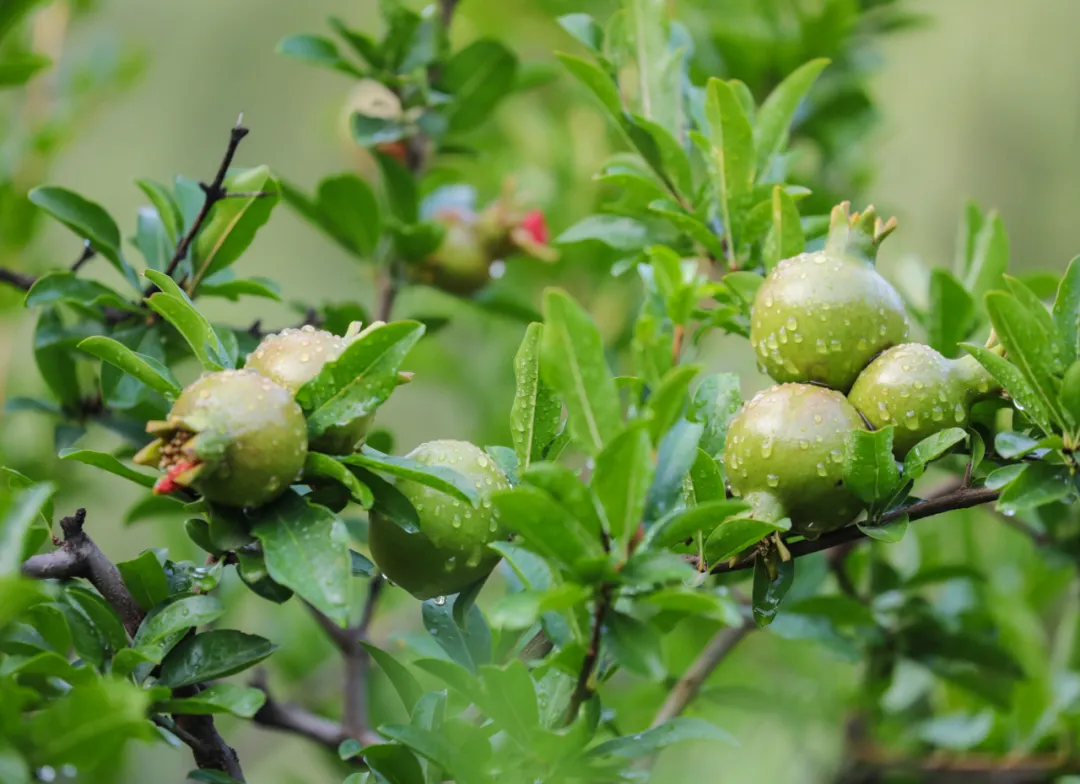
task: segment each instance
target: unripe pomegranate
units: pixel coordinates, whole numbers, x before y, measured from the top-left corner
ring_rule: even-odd
[[[789,517],[796,532],[813,537],[851,522],[865,507],[844,485],[843,472],[846,444],[852,431],[868,429],[858,413],[839,392],[821,387],[802,384],[781,384],[761,392],[749,401],[731,421],[725,444],[726,475],[733,494],[746,500],[757,519],[772,520]]]
[[[914,343],[896,346],[884,352],[866,367],[855,382],[848,396],[849,402],[877,429],[894,424],[894,454],[901,459],[921,440],[949,427],[967,427],[970,421],[970,410],[973,403],[998,391],[1000,387],[990,374],[971,355],[955,360],[946,358],[929,346]]]
[[[834,208],[829,236],[824,250],[804,253],[778,263],[758,290],[752,307],[750,340],[762,368],[778,382],[813,382],[846,392],[874,355],[907,339],[909,328],[902,300],[893,287],[875,270],[872,262],[881,241],[895,228],[895,220],[883,224],[870,207],[862,214],[849,215],[847,202]]]
[[[492,493],[510,488],[506,475],[483,450],[467,442],[438,440],[419,445],[408,457],[427,465],[442,466],[455,470],[474,482],[481,499],[479,506],[474,507],[433,488],[409,480],[398,480],[397,487],[416,509],[419,524],[417,533],[408,533],[394,522],[377,513],[370,516],[369,541],[372,558],[386,577],[420,599],[454,594],[490,573],[499,559],[486,545],[506,535],[489,498]]]
[[[146,429],[158,438],[136,455],[135,462],[146,465],[155,465],[167,473],[154,486],[155,493],[165,494],[190,486],[212,502],[231,507],[259,507],[273,500],[286,490],[302,471],[307,451],[307,428],[303,413],[288,390],[261,375],[248,370],[226,370],[205,375],[184,389],[165,420],[149,422]]]

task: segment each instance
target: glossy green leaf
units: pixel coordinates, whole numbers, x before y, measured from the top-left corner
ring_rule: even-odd
[[[748,118],[731,85],[721,79],[713,78],[708,81],[705,111],[708,122],[712,152],[711,167],[723,222],[727,236],[728,259],[733,258],[734,246],[737,240],[736,223],[750,195],[755,171],[755,155],[753,134]]]
[[[138,278],[135,272],[122,256],[120,231],[114,220],[100,205],[64,188],[52,186],[43,186],[32,189],[28,195],[29,200],[59,221],[81,238],[89,241],[94,249],[111,263],[135,290],[140,290]]]
[[[550,289],[545,292],[544,303],[545,322],[541,342],[542,373],[544,380],[559,392],[567,407],[568,423],[576,442],[588,453],[596,455],[621,427],[621,415],[618,396],[613,377],[606,362],[600,333],[591,318],[570,296],[561,290]]]
[[[723,244],[720,239],[705,222],[695,215],[688,212],[676,203],[667,198],[660,198],[651,201],[648,205],[650,211],[665,218],[678,230],[687,235],[702,246],[709,254],[718,259],[724,256]]]
[[[454,97],[446,114],[451,132],[462,132],[473,130],[487,119],[501,100],[513,90],[518,64],[516,56],[501,43],[493,39],[479,39],[455,53],[445,64],[439,79],[439,86]]]
[[[223,184],[227,193],[246,194],[260,194],[227,197],[217,202],[193,243],[193,265],[197,280],[208,278],[232,265],[252,243],[258,230],[267,222],[273,209],[280,200],[280,186],[267,165],[231,172]]]
[[[342,174],[321,180],[317,190],[317,203],[324,220],[329,223],[334,234],[344,239],[358,255],[367,256],[373,252],[380,237],[381,223],[379,208],[374,192],[363,180],[352,174]]]
[[[116,564],[124,583],[136,601],[144,611],[150,610],[168,598],[169,590],[165,572],[153,551],[147,550],[134,559]]]
[[[1080,356],[1080,256],[1071,260],[1060,283],[1052,310],[1052,316],[1058,328],[1059,333],[1064,341],[1071,349],[1074,355]]]
[[[603,742],[591,748],[586,754],[590,757],[603,757],[612,756],[624,759],[638,759],[649,756],[662,749],[677,743],[692,741],[720,742],[736,745],[736,741],[729,733],[702,719],[686,717],[677,717],[643,732],[616,738]]]
[[[351,574],[348,533],[343,522],[325,507],[314,505],[293,493],[288,493],[273,504],[260,510],[260,518],[252,528],[252,534],[261,542],[267,569],[274,581],[293,590],[301,597],[344,628],[348,620],[350,601],[349,585]]]
[[[776,86],[758,110],[754,130],[754,140],[757,158],[757,171],[768,172],[770,160],[780,153],[786,143],[792,122],[799,106],[821,72],[829,63],[828,59],[820,58],[808,62],[788,74],[780,84]]]
[[[183,220],[179,207],[174,196],[163,184],[147,179],[136,180],[136,185],[147,196],[154,208],[170,242],[175,245],[180,237]]]
[[[578,474],[566,467],[550,462],[534,463],[521,477],[526,483],[544,491],[577,522],[581,524],[583,540],[599,540],[604,526],[599,515],[602,509],[594,489],[586,486]]]
[[[135,636],[135,645],[140,646],[158,643],[186,630],[214,622],[224,614],[224,609],[217,598],[207,595],[194,595],[179,598],[174,601],[156,608],[148,614],[141,624]]]
[[[655,681],[661,681],[666,675],[661,648],[660,635],[653,627],[629,615],[619,612],[611,612],[605,621],[605,634],[603,640],[609,647],[610,653],[619,664],[631,672]]]
[[[278,646],[261,637],[232,630],[212,630],[188,637],[175,647],[163,661],[158,683],[173,688],[194,684],[225,677],[252,667],[268,657]]]
[[[398,321],[368,329],[350,344],[335,361],[327,363],[318,374],[297,391],[296,400],[308,414],[309,435],[313,438],[323,434],[328,428],[347,424],[371,413],[386,400],[398,385],[398,372],[407,354],[424,333],[424,326],[414,321]]]
[[[682,510],[672,512],[649,527],[641,544],[642,548],[667,548],[683,541],[702,531],[706,536],[729,518],[747,511],[748,505],[738,499],[723,499],[708,502]],[[776,526],[769,526],[769,530],[776,530]]]
[[[703,450],[699,448],[684,487],[687,497],[687,505],[697,505],[713,501],[725,500],[727,494],[723,475],[716,460]]]
[[[951,273],[941,268],[934,268],[930,273],[929,300],[927,334],[929,345],[947,357],[954,357],[959,343],[968,338],[975,323],[976,305],[971,295]]]
[[[492,651],[492,638],[490,630],[479,607],[473,605],[468,614],[464,628],[454,620],[452,606],[444,600],[441,605],[437,599],[423,601],[422,610],[422,618],[425,629],[434,637],[439,645],[453,661],[471,672],[475,673],[480,665],[488,663],[491,659]]]
[[[277,44],[277,52],[287,57],[316,66],[336,70],[359,79],[364,76],[362,71],[342,57],[333,41],[323,36],[304,34],[289,35]]]
[[[1009,394],[1017,408],[1047,433],[1053,432],[1052,417],[1052,409],[1048,408],[1041,394],[1036,392],[1025,376],[1014,364],[982,346],[963,342],[962,347],[976,358],[980,363],[1002,386]]]
[[[1075,502],[1075,489],[1070,479],[1068,470],[1065,466],[1042,463],[1034,463],[1029,466],[1004,488],[998,501],[998,509],[1009,515],[1025,512],[1056,502],[1071,499]]]
[[[398,477],[419,483],[449,495],[456,499],[475,506],[480,499],[474,482],[463,474],[447,466],[430,465],[405,457],[386,455],[365,446],[361,452],[338,458],[341,462]]]
[[[610,76],[593,63],[579,57],[557,51],[556,56],[568,71],[595,96],[613,119],[621,125],[624,113],[622,99],[617,86]]]
[[[763,247],[763,258],[766,270],[771,270],[782,260],[794,257],[805,250],[805,241],[798,209],[794,201],[782,186],[778,185],[773,188],[772,201],[772,222]]]
[[[559,432],[562,414],[562,406],[555,393],[543,380],[541,374],[541,338],[544,325],[532,322],[527,328],[514,360],[516,386],[510,421],[512,438],[520,472],[529,468],[530,462],[544,460],[546,451]]]
[[[351,499],[366,509],[370,509],[374,503],[374,495],[371,490],[358,479],[344,464],[334,457],[316,452],[309,452],[305,458],[304,473],[304,479],[328,479],[343,485],[349,492]]]
[[[755,558],[752,605],[753,613],[757,626],[762,627],[769,625],[775,617],[794,580],[795,561],[781,561],[774,551],[766,555]],[[766,560],[771,561],[774,572],[770,573]]]
[[[52,484],[42,483],[22,489],[4,498],[0,498],[0,578],[18,575],[23,558],[27,555],[25,545],[31,528],[40,523],[42,513],[57,489]]]
[[[26,307],[36,307],[60,303],[68,303],[91,307],[109,307],[128,312],[135,313],[139,312],[139,307],[124,299],[112,289],[97,282],[80,278],[68,271],[54,271],[39,277],[27,294],[25,300]]]
[[[500,598],[488,613],[491,623],[498,627],[512,629],[526,629],[538,622],[544,613],[566,610],[584,603],[589,595],[585,587],[575,583],[564,583],[547,590],[529,590],[508,594]]]
[[[857,524],[858,529],[870,538],[889,544],[897,543],[903,539],[907,531],[909,520],[906,514],[887,523],[879,525],[863,522]]]
[[[361,642],[361,644],[375,662],[389,679],[401,701],[406,711],[411,713],[423,694],[423,689],[411,672],[391,654],[367,642]]]
[[[735,557],[757,542],[778,531],[784,532],[790,530],[790,520],[786,518],[771,522],[757,521],[744,516],[730,516],[719,523],[709,535],[705,543],[705,554],[709,563],[720,563]],[[747,507],[743,504],[742,512]],[[738,510],[733,514],[739,514]]]
[[[72,460],[99,468],[126,479],[147,488],[151,488],[156,481],[156,477],[139,472],[124,465],[117,458],[105,453],[79,449],[63,449],[58,455],[61,460]]]
[[[377,728],[380,734],[398,742],[436,765],[447,775],[460,784],[480,784],[484,780],[470,775],[468,766],[461,758],[461,753],[444,735],[423,729],[413,725],[384,725]]]
[[[648,242],[648,230],[643,224],[632,218],[610,214],[597,214],[588,216],[565,230],[554,240],[555,244],[567,245],[589,241],[596,241],[615,249],[628,252],[642,249]]]
[[[257,688],[243,687],[229,683],[216,683],[200,691],[192,697],[165,700],[155,705],[155,710],[171,714],[203,715],[227,713],[243,718],[252,718],[265,703],[266,693]]]
[[[1080,359],[1070,365],[1063,377],[1059,398],[1059,404],[1064,413],[1071,418],[1074,423],[1080,423]]]
[[[426,779],[420,763],[414,755],[405,745],[396,744],[375,744],[364,747],[361,752],[365,763],[378,778],[388,784],[425,784]]]
[[[584,13],[573,13],[559,16],[556,21],[564,30],[580,42],[593,51],[599,51],[603,45],[604,30],[591,15]]]
[[[1003,277],[1008,268],[1009,258],[1009,242],[1003,222],[995,212],[987,215],[974,240],[970,265],[964,278],[964,287],[980,302],[985,293],[1002,287],[1004,282]]]
[[[570,570],[579,559],[599,555],[602,551],[598,537],[593,538],[585,527],[573,517],[547,493],[537,488],[525,484],[513,490],[493,493],[491,499],[502,520],[512,530],[521,535],[529,548]]]
[[[244,296],[250,296],[277,301],[281,301],[280,291],[274,282],[264,278],[249,278],[245,279],[236,279],[219,282],[213,282],[203,281],[198,288],[199,297],[219,297],[235,302]]]
[[[78,348],[113,365],[165,396],[167,400],[174,400],[183,390],[167,367],[153,357],[135,352],[115,339],[104,336],[93,336],[79,343]]]
[[[195,307],[185,292],[170,278],[163,273],[148,269],[144,275],[161,290],[149,298],[148,305],[166,321],[175,327],[188,344],[205,370],[215,371],[231,368],[233,364],[226,349],[217,333],[206,319]]]
[[[635,532],[642,519],[646,496],[654,475],[654,469],[649,436],[644,427],[636,424],[625,429],[609,442],[597,456],[593,476],[590,484],[603,507],[611,536],[620,541]]]
[[[384,186],[391,211],[399,219],[407,223],[414,223],[418,220],[419,199],[416,181],[411,172],[393,157],[376,151],[375,159],[381,171]]]
[[[889,426],[877,431],[854,430],[849,436],[846,447],[843,476],[846,487],[865,503],[870,504],[888,499],[900,483],[900,472],[893,457],[893,427]]]
[[[922,476],[928,464],[942,456],[957,444],[967,439],[967,433],[964,429],[955,427],[940,431],[924,439],[910,449],[905,458],[903,468],[903,475],[905,480],[913,480]]]
[[[689,387],[701,368],[697,365],[678,365],[665,375],[650,396],[646,404],[646,411],[652,414],[648,426],[650,436],[653,443],[657,445],[674,423],[680,419],[687,407]]]
[[[1005,283],[1016,302],[1030,317],[1032,330],[1044,336],[1045,345],[1043,356],[1050,361],[1049,369],[1053,373],[1059,375],[1063,373],[1068,365],[1076,358],[1075,347],[1067,344],[1046,304],[1026,285],[1020,279],[1004,274]]]
[[[721,373],[705,377],[699,385],[694,394],[691,412],[691,417],[694,421],[703,423],[705,427],[700,440],[700,448],[716,460],[722,457],[729,423],[742,406],[739,375],[732,373]]]
[[[646,502],[645,521],[649,523],[660,519],[674,510],[682,500],[683,482],[697,458],[698,446],[705,428],[703,424],[682,419],[665,436],[660,445],[656,462],[657,467],[654,481],[649,490]]]

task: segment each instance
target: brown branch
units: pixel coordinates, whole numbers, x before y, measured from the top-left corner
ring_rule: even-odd
[[[97,255],[97,252],[88,239],[84,244],[84,248],[78,259],[70,266],[70,271],[74,273],[79,271],[81,267],[91,260]]]
[[[698,656],[671,690],[667,698],[655,716],[651,725],[655,727],[680,715],[697,696],[704,682],[736,646],[754,627],[751,623],[745,623],[739,626],[721,628],[706,645]]]
[[[37,281],[37,277],[35,276],[0,267],[0,282],[24,291],[29,291]]]
[[[459,0],[440,0],[440,10],[443,27],[447,29],[450,27],[454,13],[458,4]]]
[[[318,715],[297,704],[276,701],[269,693],[264,672],[258,672],[250,685],[261,690],[266,696],[265,702],[252,719],[256,724],[265,728],[298,735],[326,748],[335,753],[342,742],[352,737],[341,725],[327,718]],[[362,742],[372,742],[373,738],[363,738]]]
[[[569,725],[574,721],[582,704],[588,700],[594,692],[592,678],[599,659],[602,628],[612,602],[613,586],[605,583],[601,587],[595,602],[589,643],[576,684],[563,719],[563,725]]]
[[[214,205],[228,195],[223,183],[240,143],[249,134],[249,129],[242,125],[243,116],[241,115],[236,124],[231,130],[227,148],[214,178],[210,184],[199,183],[205,195],[203,204],[190,227],[177,245],[175,252],[165,270],[165,274],[171,277],[186,256],[195,237],[208,217]],[[156,290],[156,286],[150,285],[144,293],[147,297]]]
[[[380,281],[380,286],[379,299],[377,311],[377,320],[387,322],[390,320],[394,304],[398,293],[399,287],[394,270],[391,268],[384,271]]]
[[[1039,755],[1027,757],[999,757],[981,754],[956,755],[936,753],[924,758],[896,756],[873,750],[868,750],[856,754],[849,767],[837,780],[846,784],[881,781],[890,774],[906,774],[921,782],[978,782],[982,784],[1035,784],[1054,780],[1059,776],[1080,772],[1080,761],[1064,755]]]
[[[947,512],[970,508],[995,501],[999,496],[999,491],[982,488],[962,488],[946,494],[921,501],[883,515],[880,522],[883,524],[894,521],[906,514],[912,522]],[[800,557],[850,543],[857,543],[868,537],[857,526],[851,525],[826,534],[815,540],[805,540],[786,545],[792,557]],[[753,559],[746,559],[731,565],[727,562],[714,566],[710,571],[715,574],[747,569],[753,567]]]
[[[25,576],[35,579],[86,579],[104,597],[118,614],[128,634],[134,637],[144,617],[144,613],[132,596],[115,566],[84,531],[86,511],[80,507],[74,515],[63,518],[59,523],[65,539],[55,551],[33,556],[23,563],[21,569]],[[176,735],[191,748],[198,768],[224,771],[239,782],[245,780],[235,751],[226,744],[215,728],[212,716],[174,715],[173,722],[182,731]],[[174,690],[174,696],[179,698],[194,696],[200,690],[197,685]]]

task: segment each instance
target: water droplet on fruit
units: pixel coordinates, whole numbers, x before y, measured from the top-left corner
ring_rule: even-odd
[[[794,342],[798,344],[802,343],[804,339],[801,333],[793,333]]]
[[[864,350],[868,348],[868,341],[864,338],[860,338],[857,343],[857,349]]]
[[[837,353],[842,351],[842,346],[839,340],[834,339],[830,341],[830,352]]]
[[[917,380],[913,382],[913,385],[916,390],[922,390],[924,387],[924,383],[920,381]]]
[[[818,353],[823,354],[828,353],[828,349],[826,345],[824,340],[819,338],[816,342],[816,349]]]
[[[761,451],[762,457],[767,459],[771,456],[773,447],[773,443],[772,438],[767,438],[762,441],[761,447]]]
[[[825,465],[823,462],[819,462],[816,466],[818,475],[823,477],[827,475],[827,470]]]
[[[830,451],[830,457],[833,462],[838,464],[843,462],[843,454],[839,449],[834,449]]]
[[[779,483],[779,476],[772,474],[768,474],[766,479],[768,486],[773,488],[778,487]]]
[[[789,316],[786,321],[786,325],[787,329],[793,331],[797,329],[798,325],[796,318],[793,316]]]
[[[908,410],[905,414],[905,424],[909,429],[914,430],[918,428],[918,416],[914,410]]]
[[[819,414],[814,414],[813,418],[815,423],[820,425],[823,421],[823,417]]]
[[[438,606],[444,606],[446,602],[446,596],[439,596],[434,599],[434,603]]]
[[[488,461],[485,457],[481,456],[477,458],[477,465],[481,468],[486,468],[488,465]]]
[[[806,450],[808,449],[810,445],[808,440],[804,439],[799,439],[799,445],[801,449]]]
[[[954,418],[957,423],[962,423],[966,417],[965,407],[961,403],[957,403],[954,407]]]
[[[764,301],[764,305],[767,309],[773,307],[774,301],[772,297],[767,295]]]

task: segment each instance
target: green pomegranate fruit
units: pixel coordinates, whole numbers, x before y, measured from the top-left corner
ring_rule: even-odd
[[[966,427],[970,421],[970,410],[973,403],[998,391],[1000,387],[988,372],[971,356],[954,360],[946,358],[929,346],[911,343],[893,347],[876,358],[862,371],[848,395],[849,402],[877,429],[894,425],[894,455],[901,460],[921,440],[949,427]]]
[[[408,457],[426,465],[443,466],[455,470],[474,482],[481,499],[480,505],[475,507],[427,486],[409,480],[398,480],[397,487],[416,509],[419,524],[417,533],[409,533],[394,522],[376,513],[370,516],[369,543],[373,559],[385,576],[420,599],[454,594],[490,573],[499,558],[485,546],[505,534],[489,499],[490,493],[510,488],[509,482],[503,472],[483,450],[467,442],[438,440],[419,445]]]
[[[909,328],[902,300],[892,286],[876,271],[872,263],[880,243],[895,227],[895,219],[883,224],[870,206],[864,213],[849,215],[847,202],[833,209],[830,232],[824,249],[783,260],[775,267],[757,291],[751,313],[750,339],[762,369],[778,382],[817,383],[846,393],[860,372],[876,354],[907,339]]]
[[[272,380],[295,395],[296,391],[320,372],[327,363],[336,360],[357,336],[360,327],[359,323],[354,323],[344,338],[306,324],[299,329],[291,328],[265,338],[247,358],[244,367]],[[375,416],[373,412],[345,424],[332,427],[311,442],[310,449],[329,454],[350,454],[362,444],[371,428]]]
[[[285,491],[301,472],[308,449],[306,421],[289,390],[250,370],[228,370],[204,375],[185,389],[174,404],[166,420],[148,422],[147,431],[158,437],[135,457],[137,463],[157,466],[166,473],[154,486],[155,493],[165,494],[190,486],[210,501],[232,507],[258,507],[271,501]]]
[[[771,387],[752,398],[731,421],[725,446],[726,475],[733,494],[747,500],[756,519],[771,520],[789,517],[794,530],[810,538],[851,522],[865,507],[843,484],[843,467],[846,442],[851,431],[868,429],[860,416],[840,392],[813,385],[788,383]]]

